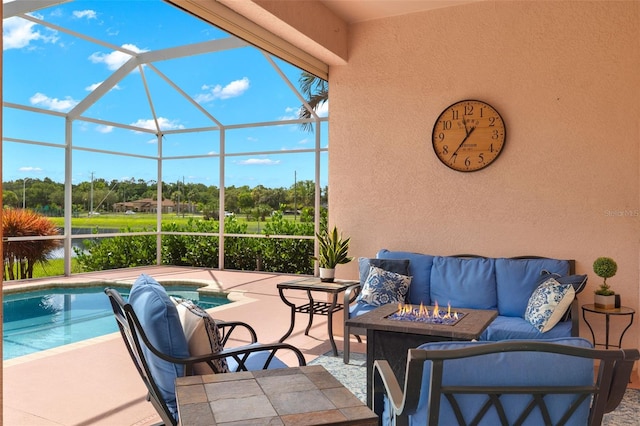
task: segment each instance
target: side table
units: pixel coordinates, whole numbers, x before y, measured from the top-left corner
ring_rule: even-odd
[[[334,280],[334,282],[322,282],[320,278],[312,277],[289,281],[277,284],[277,286],[281,300],[291,308],[291,320],[289,329],[278,341],[283,342],[293,331],[295,324],[295,317],[296,313],[305,313],[309,315],[308,323],[305,332],[307,336],[312,325],[314,315],[324,315],[328,317],[328,333],[334,356],[338,356],[338,353],[333,334],[333,314],[344,308],[342,304],[337,303],[338,295],[343,292],[349,287],[360,282],[353,280]],[[305,291],[307,296],[308,302],[301,305],[297,305],[285,297],[284,290],[292,290]],[[331,302],[319,301],[313,299],[312,292],[322,292],[331,295]]]
[[[609,309],[596,308],[594,304],[587,304],[582,306],[583,318],[591,333],[594,346],[605,346],[605,350],[611,346],[621,348],[623,337],[626,332],[631,326],[633,324],[634,318],[635,310],[631,308],[623,306],[619,308]],[[609,345],[610,327],[610,316],[629,316],[630,319],[628,324],[621,334],[617,345]],[[605,343],[596,343],[595,335],[593,329],[587,319],[586,312],[588,312],[599,315],[605,315]]]

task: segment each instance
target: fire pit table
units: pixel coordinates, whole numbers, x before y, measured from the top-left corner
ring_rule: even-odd
[[[417,347],[428,342],[452,340],[470,340],[477,339],[491,322],[497,317],[497,310],[480,310],[461,308],[451,308],[451,314],[458,313],[458,318],[450,321],[443,321],[427,322],[420,320],[403,320],[397,319],[399,309],[398,305],[388,304],[354,318],[347,320],[349,326],[367,329],[367,359],[366,363],[367,373],[367,405],[372,408],[372,397],[373,393],[372,372],[373,363],[377,359],[388,360],[401,386],[404,386],[404,380],[408,349]],[[450,312],[448,307],[439,307],[440,312],[445,315]],[[427,307],[428,311],[432,314],[434,307]],[[420,310],[415,305],[412,310]]]

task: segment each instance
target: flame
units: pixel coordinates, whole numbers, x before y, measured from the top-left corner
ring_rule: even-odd
[[[446,313],[443,311],[441,314],[439,305],[436,300],[434,306],[430,314],[429,308],[422,303],[416,308],[409,304],[398,303],[397,316],[411,316],[423,318],[457,319],[459,319],[459,315],[456,311],[452,311],[450,303],[448,303]]]

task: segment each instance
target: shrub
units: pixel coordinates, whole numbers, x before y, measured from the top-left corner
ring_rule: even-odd
[[[3,274],[5,280],[24,279],[33,278],[33,266],[38,263],[44,264],[48,262],[48,257],[52,251],[61,246],[60,240],[24,240],[20,241],[3,242],[4,268]],[[30,210],[5,208],[2,213],[3,236],[8,237],[49,236],[59,235],[58,229],[52,221],[45,217]]]

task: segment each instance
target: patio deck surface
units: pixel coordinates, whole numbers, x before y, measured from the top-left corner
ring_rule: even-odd
[[[160,419],[150,403],[146,401],[146,389],[134,368],[119,333],[109,335],[3,362],[3,425],[38,426],[130,425],[143,426],[158,423]],[[132,282],[143,272],[163,283],[186,281],[204,283],[227,293],[237,302],[209,310],[213,316],[225,320],[242,320],[255,327],[260,342],[268,343],[277,341],[288,329],[290,321],[290,309],[280,299],[275,284],[301,276],[252,272],[224,271],[193,268],[159,266],[92,273],[42,280],[35,280],[25,284],[5,283],[5,289],[18,285],[31,287],[42,286],[52,283]],[[326,316],[315,316],[309,336],[305,336],[306,318],[299,315],[296,319],[296,327],[286,342],[298,347],[309,361],[331,350],[328,338]],[[364,345],[354,343],[351,350],[364,352]],[[342,325],[341,312],[334,316],[335,324]],[[342,338],[336,335],[337,348],[342,349]],[[286,363],[293,363],[295,359],[282,358]],[[296,297],[296,293],[287,293],[288,297]],[[299,292],[301,298],[305,293]]]
[[[161,421],[150,403],[146,401],[146,390],[128,355],[119,333],[109,335],[3,362],[3,424],[9,426],[43,426],[128,425],[145,426]],[[74,275],[68,279],[63,277],[32,281],[26,284],[5,283],[5,288],[17,286],[37,287],[55,283],[73,284],[95,282],[131,283],[143,272],[163,283],[188,281],[206,283],[209,287],[229,293],[234,303],[209,310],[213,316],[225,320],[240,320],[251,324],[256,330],[260,341],[266,343],[277,341],[289,329],[290,309],[281,301],[276,287],[277,283],[300,277],[301,276],[253,272],[223,271],[194,268],[159,266]],[[327,332],[327,317],[316,316],[308,337],[304,335],[307,317],[298,315],[294,331],[286,341],[300,348],[308,362],[331,350]],[[340,312],[334,316],[335,331],[341,334],[342,316]],[[365,352],[365,345],[351,341],[352,352]],[[640,388],[637,371],[629,387]],[[338,349],[342,351],[342,336],[335,334]],[[304,293],[287,293],[288,297],[304,297]],[[296,362],[292,357],[283,361],[290,363]]]

